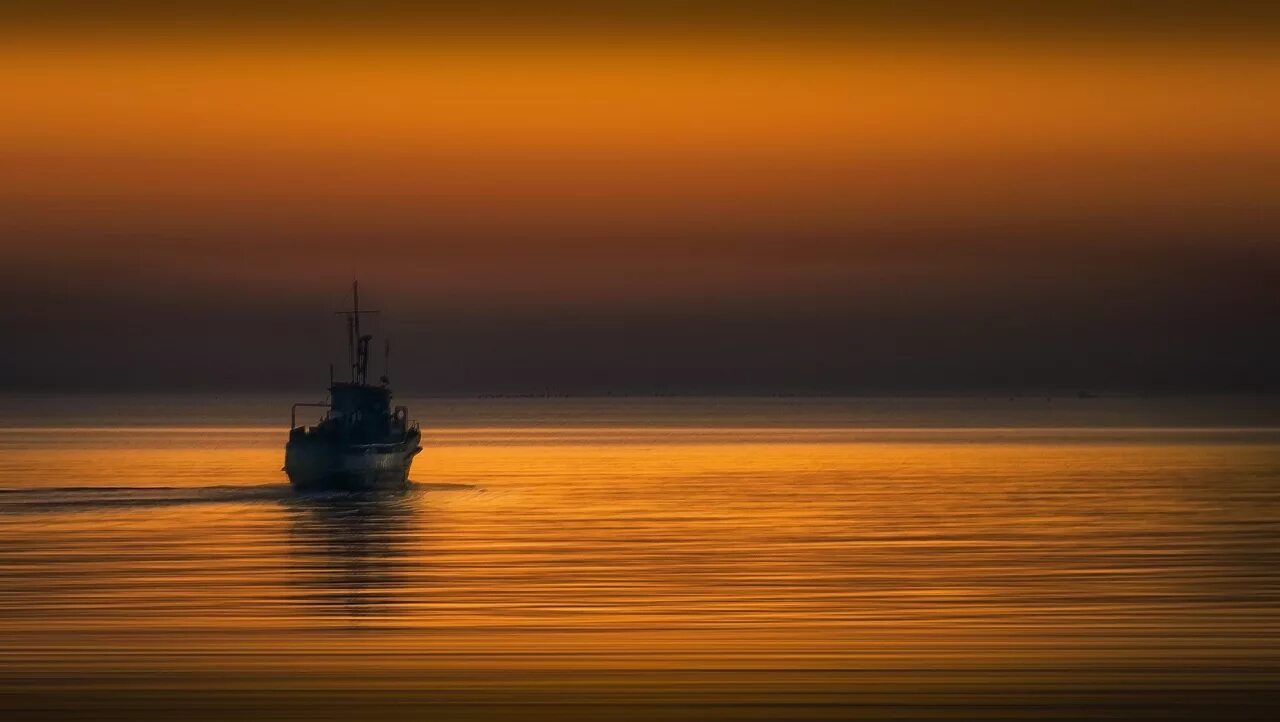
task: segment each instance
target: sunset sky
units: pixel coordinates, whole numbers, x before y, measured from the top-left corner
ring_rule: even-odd
[[[264,12],[223,5],[179,12],[134,3],[114,12],[49,3],[7,16],[0,44],[0,329],[10,340],[0,362],[0,385],[13,389],[318,388],[342,331],[331,314],[356,276],[396,343],[397,386],[428,392],[908,392],[1101,388],[1105,390],[1251,390],[1280,388],[1280,46],[1275,17],[1221,4],[1171,3],[1163,10],[1050,12],[1021,18],[1000,3],[931,6],[837,12],[818,2],[772,12],[767,5],[647,4],[609,14],[577,4],[489,5],[449,14],[386,8]]]

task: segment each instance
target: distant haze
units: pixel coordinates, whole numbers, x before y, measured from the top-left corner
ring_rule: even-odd
[[[141,2],[121,16],[16,12],[0,52],[0,87],[6,88],[0,140],[0,387],[12,390],[310,389],[326,383],[328,362],[344,363],[339,311],[353,276],[382,315],[372,323],[380,373],[382,335],[393,337],[392,375],[398,389],[434,393],[930,393],[984,390],[1280,391],[1280,61],[1273,19],[1188,3],[1165,15],[1092,12],[1019,18],[1000,3],[978,3],[1001,22],[871,11],[830,15],[821,2],[793,12],[704,4],[691,20],[662,5],[618,16],[493,13],[439,17],[363,14],[357,23],[336,4],[309,18],[214,9],[179,16]]]

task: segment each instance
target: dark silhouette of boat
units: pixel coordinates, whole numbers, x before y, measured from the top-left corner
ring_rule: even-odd
[[[300,489],[333,489],[354,491],[405,487],[413,459],[421,450],[421,433],[417,423],[409,421],[407,406],[391,406],[392,396],[387,375],[382,376],[380,385],[368,384],[369,343],[373,338],[360,332],[360,315],[375,312],[359,309],[358,283],[353,283],[353,309],[339,314],[347,317],[351,377],[347,382],[334,382],[330,370],[329,400],[323,403],[297,403],[292,407],[290,435],[285,447],[285,471],[294,487]],[[327,411],[314,426],[299,426],[296,422],[298,407],[325,406]]]

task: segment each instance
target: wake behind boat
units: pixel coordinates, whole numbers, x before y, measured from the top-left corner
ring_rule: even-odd
[[[421,435],[418,423],[409,421],[407,406],[391,406],[392,394],[387,375],[382,376],[380,385],[368,384],[369,344],[373,337],[360,333],[360,315],[373,312],[359,310],[358,283],[353,283],[353,309],[342,313],[347,319],[351,376],[348,382],[331,382],[328,402],[294,404],[291,415],[291,431],[285,447],[285,470],[294,488],[302,489],[365,490],[402,487],[406,484],[413,459],[421,450]],[[314,426],[298,426],[296,420],[298,407],[327,406],[327,411]]]

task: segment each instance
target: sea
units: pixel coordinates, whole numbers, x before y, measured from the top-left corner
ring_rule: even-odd
[[[201,395],[0,396],[0,718],[9,719],[461,720],[1206,719],[1280,718],[1280,403],[1276,397],[622,398],[407,398],[425,436],[407,491],[372,495],[294,493],[281,470],[292,397]]]

